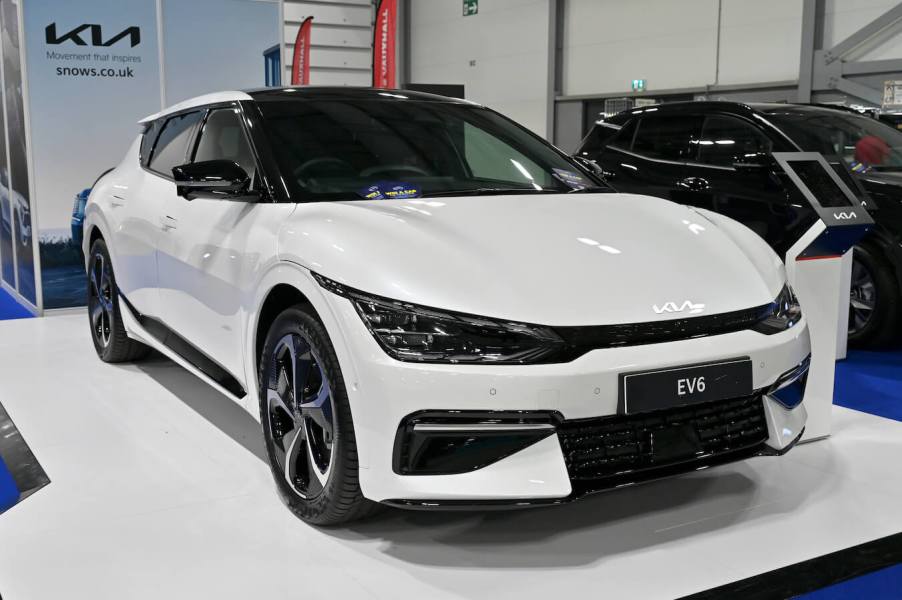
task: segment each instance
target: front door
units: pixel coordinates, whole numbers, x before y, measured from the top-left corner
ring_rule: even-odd
[[[158,248],[158,268],[161,305],[165,322],[177,335],[240,381],[244,381],[242,344],[247,301],[254,296],[254,283],[267,266],[276,260],[277,236],[280,227],[295,205],[202,198],[188,199],[174,195],[167,202],[165,209],[166,229]],[[202,127],[190,162],[232,160],[247,171],[253,183],[257,181],[257,164],[245,133],[239,108],[231,106],[209,110]]]

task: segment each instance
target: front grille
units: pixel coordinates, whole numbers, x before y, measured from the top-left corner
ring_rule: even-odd
[[[649,322],[593,326],[566,326],[554,328],[570,348],[569,352],[573,358],[594,349],[641,345],[676,341],[706,336],[719,335],[752,329],[773,313],[774,303],[725,313]]]
[[[566,421],[557,428],[570,478],[594,488],[602,488],[690,470],[725,458],[738,459],[758,453],[768,436],[762,397],[756,396],[712,402],[645,413]]]

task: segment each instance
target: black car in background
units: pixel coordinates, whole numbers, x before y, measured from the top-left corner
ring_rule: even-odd
[[[593,161],[617,191],[653,195],[719,212],[742,222],[762,236],[781,256],[817,218],[769,154],[779,151],[819,151],[870,210],[877,225],[854,250],[849,330],[849,342],[861,347],[883,346],[897,338],[901,320],[899,300],[902,295],[902,132],[879,121],[850,111],[820,106],[781,104],[744,104],[728,102],[681,102],[629,110],[597,122],[576,152],[579,158]]]

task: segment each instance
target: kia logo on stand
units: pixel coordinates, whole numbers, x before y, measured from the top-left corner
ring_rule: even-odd
[[[855,219],[857,215],[854,211],[848,212],[844,212],[833,213],[834,218],[838,220],[844,220]]]
[[[129,27],[107,40],[103,41],[102,25],[96,24],[83,24],[61,35],[58,35],[56,23],[52,23],[45,28],[46,44],[57,45],[69,41],[79,46],[89,45],[81,36],[86,30],[90,30],[91,45],[105,47],[111,46],[124,38],[129,37],[131,47],[137,46],[141,40],[140,28],[136,26]]]

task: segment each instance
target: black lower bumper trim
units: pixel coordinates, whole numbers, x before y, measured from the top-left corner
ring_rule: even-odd
[[[393,499],[384,500],[380,503],[396,508],[410,510],[467,511],[511,510],[563,505],[599,493],[688,473],[760,456],[782,456],[797,444],[804,433],[804,429],[789,445],[778,451],[762,444],[725,453],[654,469],[631,473],[624,473],[621,478],[606,478],[599,482],[585,481],[574,481],[572,493],[566,497],[556,498],[461,500]]]

